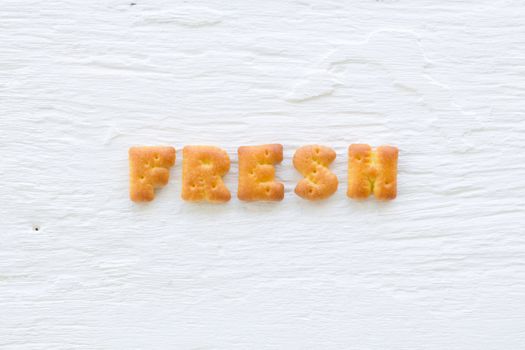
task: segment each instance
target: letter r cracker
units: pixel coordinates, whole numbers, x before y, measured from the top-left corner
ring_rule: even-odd
[[[187,201],[205,201],[218,203],[229,201],[232,196],[221,178],[230,170],[230,160],[228,154],[222,149],[212,146],[185,146],[183,150],[183,162],[182,191],[181,198]]]

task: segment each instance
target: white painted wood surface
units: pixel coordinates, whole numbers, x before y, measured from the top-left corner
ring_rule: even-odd
[[[0,4],[0,238],[0,348],[5,349],[479,349],[525,349],[525,5],[524,1],[386,1],[147,1],[143,0],[69,1],[2,0]],[[276,172],[287,188],[284,202],[273,204],[242,203],[235,199],[223,206],[186,204],[180,199],[181,147],[187,144],[214,144],[228,150],[233,166],[225,182],[236,196],[237,146],[280,141],[285,147],[285,160]],[[351,201],[346,198],[346,146],[356,142],[397,145],[400,149],[398,200],[388,203]],[[127,147],[138,144],[171,144],[179,151],[170,183],[149,205],[134,205],[128,200]],[[342,182],[338,193],[324,203],[311,204],[293,195],[293,188],[299,176],[290,165],[294,149],[313,142],[335,147],[338,157],[333,168]]]

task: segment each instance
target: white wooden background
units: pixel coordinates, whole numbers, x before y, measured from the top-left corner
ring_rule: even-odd
[[[482,349],[508,350],[525,349],[525,2],[520,0],[460,1],[401,0],[189,1],[112,0],[108,1],[0,0],[0,348],[7,349]],[[286,197],[280,204],[243,203],[235,199],[224,205],[189,204],[181,201],[181,146],[188,144],[211,144],[226,148],[233,162],[225,181],[236,198],[237,146],[277,142],[285,145],[285,160],[276,172],[286,186]],[[346,147],[355,142],[397,145],[400,149],[398,200],[388,203],[352,201],[346,198]],[[127,148],[143,144],[176,146],[178,159],[170,182],[150,205],[134,205],[128,199]],[[313,142],[335,147],[338,157],[333,167],[341,182],[339,191],[326,202],[313,204],[296,197],[292,191],[299,177],[290,163],[295,148]]]

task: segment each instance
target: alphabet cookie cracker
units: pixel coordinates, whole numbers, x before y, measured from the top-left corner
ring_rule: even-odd
[[[152,146],[144,146],[140,147],[131,147],[128,152],[129,156],[130,178],[130,199],[136,202],[151,201],[155,198],[155,193],[154,189],[165,186],[169,180],[169,169],[175,164],[176,154],[174,147]]]
[[[283,146],[279,144],[268,144],[257,146],[242,146],[238,148],[239,167],[238,190],[238,199],[246,201],[281,201],[284,197],[284,184],[275,181],[275,169],[274,165],[283,161]]]
[[[328,147],[317,145],[310,145],[299,148],[295,153],[293,159],[293,165],[305,178],[300,180],[295,189],[295,193],[302,198],[310,200],[319,200],[327,198],[337,191],[338,185],[338,181],[337,176],[328,169],[329,165],[335,160],[336,154],[334,150]]]
[[[356,199],[362,199],[367,198],[372,192],[378,200],[390,200],[396,198],[397,192],[397,171],[398,149],[391,146],[381,146],[374,150],[368,145],[364,144],[352,144],[348,150],[349,161],[348,162],[348,189],[347,193],[348,197]]]
[[[186,146],[183,150],[182,199],[189,201],[205,201],[218,203],[229,201],[231,197],[230,192],[223,182],[222,177],[227,174],[230,168],[230,160],[227,153],[222,149],[212,146]]]

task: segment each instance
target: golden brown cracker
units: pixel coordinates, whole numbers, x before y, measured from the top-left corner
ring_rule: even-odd
[[[305,178],[300,180],[295,189],[295,193],[302,198],[310,200],[318,200],[325,199],[335,193],[338,187],[338,181],[337,176],[328,169],[329,165],[335,160],[336,154],[334,150],[328,147],[317,145],[309,145],[299,148],[295,153],[293,159],[294,166]]]
[[[130,196],[131,200],[136,202],[151,201],[155,198],[155,188],[159,188],[165,186],[169,180],[169,170],[175,164],[176,156],[175,148],[166,146],[141,146],[139,147],[130,147],[129,152],[130,180]]]
[[[374,151],[369,145],[363,144],[352,144],[348,150],[348,189],[347,193],[348,197],[356,199],[362,199],[367,198],[372,192],[378,200],[390,200],[396,198],[397,192],[397,170],[398,148],[390,146],[383,146],[377,147]]]
[[[182,194],[181,195],[182,199],[189,201],[225,202],[230,200],[231,194],[221,178],[230,170],[230,160],[228,154],[222,149],[212,146],[185,146],[183,150]]]
[[[284,184],[275,181],[275,169],[274,165],[283,161],[283,146],[279,144],[268,144],[257,146],[242,146],[238,148],[239,173],[238,184],[238,199],[246,201],[281,201],[284,197]]]

